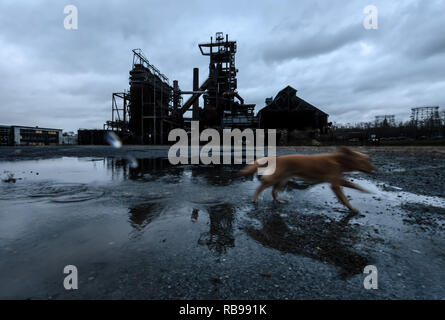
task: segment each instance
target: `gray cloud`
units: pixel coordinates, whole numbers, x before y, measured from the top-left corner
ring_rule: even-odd
[[[353,24],[334,32],[328,31],[324,32],[320,32],[320,30],[315,30],[308,34],[304,34],[300,37],[292,37],[290,36],[282,37],[277,33],[277,41],[280,45],[267,47],[264,51],[264,57],[267,62],[282,62],[291,59],[298,58],[302,59],[307,58],[312,58],[322,54],[330,53],[343,47],[350,43],[356,42],[362,38],[367,31],[363,28],[358,28],[357,24]]]
[[[444,0],[391,2],[380,0],[374,2],[379,11],[379,30],[365,30],[362,25],[364,17],[363,8],[369,4],[367,0],[349,1],[294,1],[290,0],[249,2],[227,1],[222,5],[206,0],[172,1],[39,1],[20,2],[5,0],[0,3],[0,72],[2,79],[0,86],[0,123],[47,126],[74,130],[80,127],[99,128],[111,117],[111,93],[128,89],[128,72],[131,65],[131,48],[141,48],[152,63],[171,79],[178,79],[183,89],[192,89],[192,67],[200,67],[200,79],[206,78],[208,60],[200,54],[197,44],[206,41],[217,31],[229,32],[229,37],[238,41],[237,66],[240,71],[238,77],[238,90],[248,103],[256,103],[258,111],[264,104],[264,99],[274,95],[287,84],[296,87],[299,96],[329,113],[331,121],[344,122],[371,121],[376,114],[393,113],[400,119],[407,119],[412,106],[431,104],[445,106],[445,81],[443,77],[445,62],[445,22],[441,15],[445,8]],[[79,12],[79,30],[69,32],[63,28],[63,7],[68,4],[77,5]]]

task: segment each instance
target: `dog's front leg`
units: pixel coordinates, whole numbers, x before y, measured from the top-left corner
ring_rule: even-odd
[[[279,202],[280,203],[285,203],[287,202],[278,198],[278,191],[282,188],[282,184],[275,184],[272,190],[272,195],[275,201]]]
[[[279,202],[280,203],[285,203],[287,202],[278,198],[278,193],[286,184],[288,180],[289,179],[282,179],[275,183],[272,190],[272,195],[275,201]]]
[[[261,185],[259,186],[254,195],[253,200],[254,203],[257,203],[258,199],[259,196],[262,191],[268,187],[271,186],[271,183],[269,183],[264,180],[263,180]]]
[[[351,205],[341,189],[340,185],[335,184],[331,184],[331,188],[341,203],[343,204],[354,213],[358,213],[359,211]]]
[[[365,193],[371,193],[370,191],[363,188],[362,187],[355,184],[351,182],[346,180],[342,180],[341,183],[342,186],[358,190]]]

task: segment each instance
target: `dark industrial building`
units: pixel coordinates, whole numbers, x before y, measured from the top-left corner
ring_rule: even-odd
[[[10,126],[6,126],[0,125],[0,146],[6,146],[10,145],[10,141],[12,141],[11,136],[10,138],[11,132]]]
[[[325,133],[328,125],[328,115],[324,112],[302,99],[296,95],[297,90],[288,85],[287,87],[280,91],[273,100],[270,98],[266,100],[266,106],[257,113],[258,120],[260,128],[269,129],[286,129],[290,131],[293,130],[319,130],[320,133]]]
[[[256,119],[254,115],[254,104],[245,104],[243,99],[237,91],[237,70],[235,65],[236,41],[229,41],[228,35],[218,32],[215,38],[211,37],[210,42],[197,45],[202,55],[209,57],[209,77],[200,83],[198,68],[193,68],[193,85],[192,90],[181,90],[177,79],[171,86],[168,78],[149,62],[140,49],[133,50],[133,63],[129,75],[130,90],[112,94],[112,120],[106,122],[102,135],[108,130],[112,130],[120,136],[124,143],[139,144],[163,144],[168,143],[168,132],[174,128],[187,128],[191,120],[200,120],[200,130],[211,127],[212,129],[257,127]],[[88,132],[79,132],[79,144],[88,143],[97,139],[87,137]],[[193,118],[187,118],[183,115],[191,109]],[[199,99],[202,95],[204,105],[199,107]],[[100,132],[92,131],[91,135],[97,136]]]
[[[80,145],[106,145],[106,133],[111,131],[112,130],[90,129],[79,129],[77,135],[77,143]]]
[[[193,82],[191,90],[182,90],[176,79],[170,84],[169,79],[146,58],[140,49],[134,49],[132,67],[129,73],[129,89],[112,94],[112,111],[111,120],[105,123],[103,130],[78,130],[78,144],[105,144],[106,131],[113,131],[119,136],[124,144],[168,144],[168,132],[175,128],[190,128],[190,121],[195,120],[199,121],[201,131],[207,128],[224,129],[235,129],[256,128],[292,130],[318,130],[321,134],[326,132],[328,115],[295,95],[297,91],[289,86],[284,89],[259,112],[258,116],[254,115],[255,104],[246,104],[237,90],[237,69],[235,63],[237,48],[236,41],[230,41],[228,36],[218,31],[215,38],[211,37],[210,42],[197,44],[201,54],[209,58],[208,78],[200,82],[198,68],[193,68]],[[192,118],[185,118],[186,111],[191,111]],[[199,106],[201,96],[204,104]]]
[[[17,126],[8,126],[0,125],[0,145],[7,146],[24,146],[47,145],[57,145],[62,143],[62,129],[41,128],[37,127]]]

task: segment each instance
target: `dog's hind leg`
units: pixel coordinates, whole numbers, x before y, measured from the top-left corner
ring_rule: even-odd
[[[285,182],[279,182],[273,186],[272,193],[272,197],[273,195],[274,200],[280,203],[285,203],[287,202],[278,198],[278,193],[281,188],[287,183]]]
[[[370,191],[363,188],[362,187],[355,184],[351,182],[346,180],[342,180],[341,183],[342,186],[358,190],[365,193],[371,193]]]
[[[351,205],[346,197],[343,192],[340,186],[335,184],[331,184],[331,188],[341,203],[354,213],[358,213],[359,211]]]
[[[272,185],[270,182],[267,182],[263,180],[261,185],[259,186],[254,195],[253,200],[254,203],[257,203],[258,199],[258,197],[263,190]]]

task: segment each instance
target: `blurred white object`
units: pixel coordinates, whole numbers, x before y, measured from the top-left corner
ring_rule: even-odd
[[[105,136],[105,141],[110,145],[115,148],[119,148],[122,147],[122,143],[119,137],[113,132],[107,132]]]

